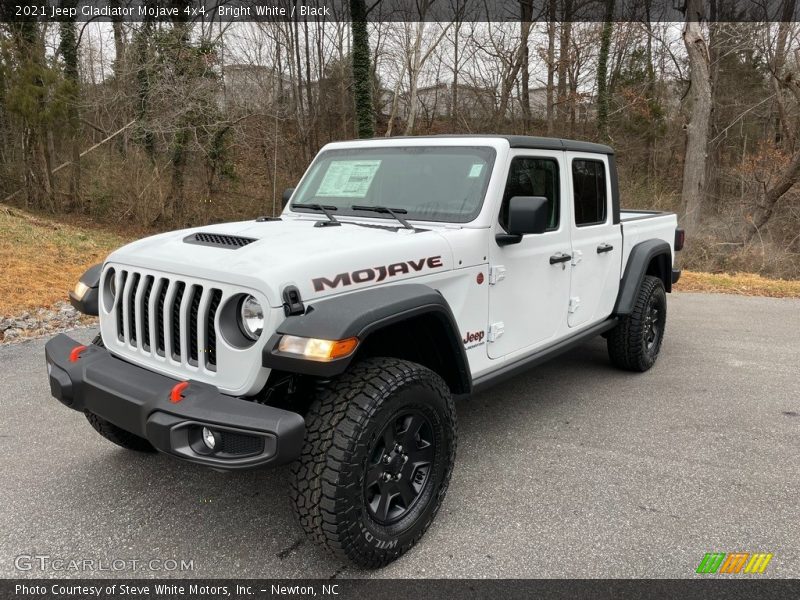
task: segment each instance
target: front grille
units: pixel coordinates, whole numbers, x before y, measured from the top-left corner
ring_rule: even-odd
[[[207,363],[210,369],[215,370],[217,365],[215,316],[222,298],[222,291],[214,289],[213,291],[209,307],[206,331],[206,335]]]
[[[199,232],[184,238],[184,242],[194,244],[212,246],[233,249],[237,249],[257,241],[255,238],[203,232]]]
[[[197,331],[198,323],[198,315],[200,302],[202,294],[202,287],[198,286],[193,286],[191,295],[189,321],[188,325],[190,331]],[[189,360],[190,364],[197,365],[198,357],[198,343],[197,336],[190,336],[189,343]]]
[[[172,355],[175,360],[180,360],[182,356],[181,345],[181,305],[184,293],[186,287],[184,282],[177,282],[177,290],[172,305],[172,338],[171,342],[172,348]]]
[[[222,297],[222,290],[213,287],[200,285],[166,277],[147,275],[131,270],[120,269],[116,274],[116,288],[118,292],[115,304],[116,316],[114,320],[118,339],[146,355],[170,356],[174,361],[211,371],[215,370],[217,357],[215,319]]]
[[[154,280],[153,276],[148,275],[145,279],[144,290],[142,298],[142,304],[143,308],[142,315],[142,334],[143,338],[142,342],[142,346],[145,351],[150,351],[151,346],[150,331],[150,313],[149,309],[151,293],[153,288]]]
[[[164,311],[168,284],[163,278],[159,283],[159,288],[160,290],[156,310],[157,351],[159,355],[164,356],[165,350]]]

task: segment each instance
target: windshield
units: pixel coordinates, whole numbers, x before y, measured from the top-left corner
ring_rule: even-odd
[[[392,215],[353,209],[354,206],[369,207],[386,207],[401,212],[406,219],[462,223],[473,220],[480,211],[495,158],[495,150],[488,147],[468,147],[418,146],[414,147],[368,148],[329,150],[320,154],[313,164],[310,171],[293,195],[291,209],[295,211],[310,211],[303,204],[317,204],[336,208],[336,216],[353,215],[392,219]]]

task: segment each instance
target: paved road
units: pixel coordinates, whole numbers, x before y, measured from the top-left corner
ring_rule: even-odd
[[[50,399],[44,372],[42,339],[0,348],[0,406],[3,411],[0,451],[4,461],[0,489],[0,576],[26,575],[14,570],[14,556],[44,554],[63,559],[193,559],[195,577],[393,576],[404,577],[688,577],[707,551],[770,551],[776,555],[766,571],[773,576],[800,578],[800,301],[713,295],[671,295],[668,334],[657,366],[645,375],[631,375],[610,368],[602,339],[460,404],[460,447],[452,484],[438,518],[421,543],[402,559],[376,574],[354,572],[305,541],[293,520],[286,494],[287,469],[245,474],[217,473],[159,456],[142,457],[114,447],[95,434],[83,417]],[[76,573],[33,570],[27,575],[62,576]],[[87,341],[91,333],[83,329],[76,336]],[[146,576],[122,570],[119,576]]]

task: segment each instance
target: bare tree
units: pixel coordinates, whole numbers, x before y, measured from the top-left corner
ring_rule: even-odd
[[[712,106],[708,47],[701,28],[701,21],[704,15],[703,0],[687,0],[685,10],[685,23],[683,31],[683,38],[690,65],[690,90],[691,112],[686,128],[686,145],[683,174],[682,193],[684,212],[683,224],[687,232],[694,233],[697,229],[705,192],[706,162],[710,121]]]
[[[423,0],[418,6],[420,20],[415,23],[405,23],[405,35],[407,43],[407,61],[406,70],[409,80],[409,101],[408,114],[405,131],[405,135],[413,135],[416,118],[418,110],[418,90],[420,75],[425,64],[437,46],[441,42],[452,23],[443,26],[424,22],[427,11],[434,0]],[[430,38],[425,45],[426,37]]]

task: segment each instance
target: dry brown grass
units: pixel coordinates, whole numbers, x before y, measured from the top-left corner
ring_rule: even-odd
[[[679,281],[675,286],[675,291],[690,292],[721,293],[759,296],[800,298],[800,280],[769,279],[756,274],[747,273],[721,274],[688,271],[684,271]]]
[[[60,300],[66,300],[68,290],[72,289],[81,274],[90,266],[102,261],[114,249],[131,240],[114,233],[80,225],[63,223],[33,215],[17,209],[0,206],[0,315],[6,316],[43,306],[50,306]]]

